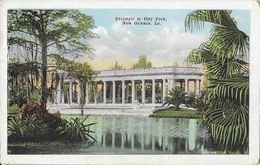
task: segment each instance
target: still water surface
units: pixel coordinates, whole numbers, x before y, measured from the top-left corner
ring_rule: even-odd
[[[215,153],[211,145],[206,127],[198,123],[196,119],[161,118],[136,117],[132,116],[115,116],[111,115],[107,116],[92,116],[91,120],[98,123],[90,128],[96,132],[93,135],[97,141],[93,144],[83,143],[64,144],[46,143],[36,144],[21,148],[13,147],[8,148],[10,153],[17,154],[21,153],[26,154],[204,154]]]

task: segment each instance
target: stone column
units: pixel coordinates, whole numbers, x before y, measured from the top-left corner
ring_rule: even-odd
[[[185,92],[188,93],[189,93],[189,80],[187,79],[185,79]]]
[[[174,89],[175,85],[175,79],[169,79],[169,82],[170,90]]]
[[[134,147],[134,141],[135,143],[134,139],[135,141],[134,137],[134,133],[132,133],[131,138],[131,148],[133,151]]]
[[[152,104],[155,104],[155,80],[153,78],[152,83]]]
[[[103,145],[104,149],[106,146],[106,133],[104,132],[102,137]]]
[[[63,105],[65,101],[64,100],[65,95],[64,90],[64,88],[61,94],[61,102]]]
[[[162,90],[163,96],[162,102],[164,102],[164,98],[166,97],[166,81],[167,80],[163,79],[163,86],[162,84],[163,88],[163,92]]]
[[[168,93],[172,88],[172,79],[168,79]]]
[[[113,92],[112,99],[112,103],[115,104],[115,90],[116,92],[115,87],[115,81],[111,81],[113,82]]]
[[[106,81],[103,81],[103,103],[106,104],[106,90],[107,92],[106,85]]]
[[[144,105],[145,101],[145,80],[142,80],[142,102]]]
[[[69,82],[69,104],[73,103],[72,102],[72,82]]]
[[[57,90],[56,103],[59,104],[61,103],[61,80],[60,78],[58,85]]]
[[[172,88],[174,89],[175,88],[176,80],[174,79],[172,79]]]
[[[124,135],[125,134],[121,133],[121,147],[123,150],[124,146],[124,141],[125,137],[124,139]]]
[[[115,148],[115,133],[113,131],[112,136],[112,148]]]
[[[97,103],[97,91],[96,90],[97,86],[97,82],[94,82],[94,101],[96,105]]]
[[[126,81],[122,80],[122,104],[125,104],[125,82]]]
[[[86,84],[86,94],[85,103],[88,104],[89,103],[89,99],[88,90],[89,92],[88,85],[88,81]]]
[[[78,94],[77,103],[80,104],[81,91],[80,87],[80,83],[78,81]]]
[[[135,102],[135,80],[132,80],[132,104],[136,103]]]
[[[200,92],[200,80],[198,79],[194,80],[196,81],[195,88],[195,93],[197,96]]]

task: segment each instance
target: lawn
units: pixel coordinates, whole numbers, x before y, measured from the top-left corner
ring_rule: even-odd
[[[201,118],[200,114],[198,114],[196,110],[193,110],[182,108],[179,110],[174,109],[176,108],[171,108],[167,109],[155,112],[148,117],[168,118],[190,118],[194,119]]]

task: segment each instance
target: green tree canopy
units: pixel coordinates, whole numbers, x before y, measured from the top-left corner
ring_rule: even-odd
[[[149,61],[146,55],[142,55],[140,56],[139,57],[138,62],[133,65],[133,68],[148,68],[152,67],[152,65],[151,61]]]
[[[42,68],[41,87],[42,91],[41,104],[42,108],[46,109],[46,105],[48,96],[47,79],[48,55],[50,55],[50,50],[54,51],[61,55],[71,55],[78,56],[82,55],[91,54],[92,50],[87,43],[87,39],[94,37],[94,34],[90,31],[94,26],[94,21],[92,17],[82,13],[76,10],[8,10],[8,44],[10,45],[17,44],[15,45],[25,46],[29,43],[30,44],[34,44],[36,48],[39,48],[41,56],[42,63],[41,70]]]
[[[58,55],[53,55],[51,56],[56,65],[56,69],[58,70],[62,70],[68,73],[68,77],[70,77],[74,78],[80,82],[79,86],[80,88],[80,100],[81,110],[82,116],[83,114],[83,105],[85,104],[86,90],[86,83],[92,81],[94,76],[97,74],[87,62],[82,63],[67,59]]]

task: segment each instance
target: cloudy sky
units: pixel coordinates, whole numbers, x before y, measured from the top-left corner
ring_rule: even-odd
[[[152,61],[153,66],[171,66],[177,63],[182,64],[191,50],[198,47],[203,42],[208,40],[210,29],[210,25],[206,24],[205,29],[200,31],[196,31],[192,33],[188,32],[185,32],[184,25],[185,16],[192,10],[139,10],[133,9],[129,10],[107,9],[86,9],[88,10],[80,10],[88,15],[93,16],[96,27],[93,31],[99,35],[99,38],[92,39],[88,42],[94,50],[95,48],[93,60],[85,59],[91,63],[95,69],[110,69],[115,62],[115,61],[127,68],[131,67],[138,59],[138,56],[145,55]],[[248,34],[250,31],[250,13],[245,10],[235,10],[232,14],[237,21],[239,28]],[[152,25],[133,25],[137,17],[141,18],[142,23],[145,17],[154,18],[151,22]],[[131,21],[132,25],[123,25],[121,21],[116,21],[116,17],[123,18],[134,18],[135,20]],[[154,20],[156,17],[165,18],[166,21],[159,21],[160,25],[154,25]]]

